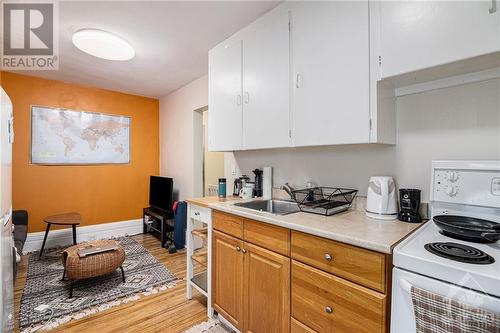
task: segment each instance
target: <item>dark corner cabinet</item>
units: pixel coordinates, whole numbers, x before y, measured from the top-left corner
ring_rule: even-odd
[[[152,207],[148,207],[143,209],[143,233],[147,233],[151,232],[159,235],[161,244],[161,247],[165,248],[168,240],[173,242],[174,220],[174,213],[170,211],[166,211],[158,208]]]

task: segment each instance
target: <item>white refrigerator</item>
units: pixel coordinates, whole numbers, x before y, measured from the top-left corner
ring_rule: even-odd
[[[13,254],[12,250],[13,246],[12,229],[12,145],[14,137],[13,130],[13,110],[11,100],[1,86],[0,88],[0,170],[0,224],[2,228],[1,236],[0,251],[1,262],[0,271],[1,280],[0,281],[2,293],[1,294],[0,313],[2,314],[0,318],[2,332],[12,332],[14,322],[13,299]]]

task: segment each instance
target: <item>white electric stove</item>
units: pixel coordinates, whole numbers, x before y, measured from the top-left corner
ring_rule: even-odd
[[[395,247],[393,257],[394,266],[393,273],[391,332],[400,333],[415,333],[415,322],[410,290],[414,286],[454,299],[466,304],[483,308],[500,314],[500,243],[477,243],[453,238],[441,234],[440,229],[431,219],[407,239]],[[500,223],[500,161],[433,161],[432,168],[430,202],[431,217],[438,215],[454,215],[474,217]],[[427,249],[435,243],[452,243],[446,246],[463,246],[472,247],[470,262],[462,262],[435,254]]]

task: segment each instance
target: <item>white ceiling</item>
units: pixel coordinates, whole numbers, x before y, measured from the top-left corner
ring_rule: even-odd
[[[59,56],[60,62],[58,71],[34,71],[22,73],[30,75],[153,97],[161,97],[208,73],[207,54],[208,50],[277,5],[277,1],[195,1],[128,2],[122,1],[98,2],[80,1],[78,2],[60,2],[60,23]],[[72,33],[83,28],[96,28],[112,32],[128,40],[136,49],[136,57],[130,61],[116,62],[99,59],[81,52],[73,46],[71,39]]]

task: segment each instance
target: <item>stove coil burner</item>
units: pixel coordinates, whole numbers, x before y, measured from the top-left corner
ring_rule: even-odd
[[[466,245],[450,242],[438,242],[434,243],[429,243],[424,246],[426,250],[434,254],[448,259],[466,263],[477,264],[491,264],[495,262],[495,259],[481,250]]]

